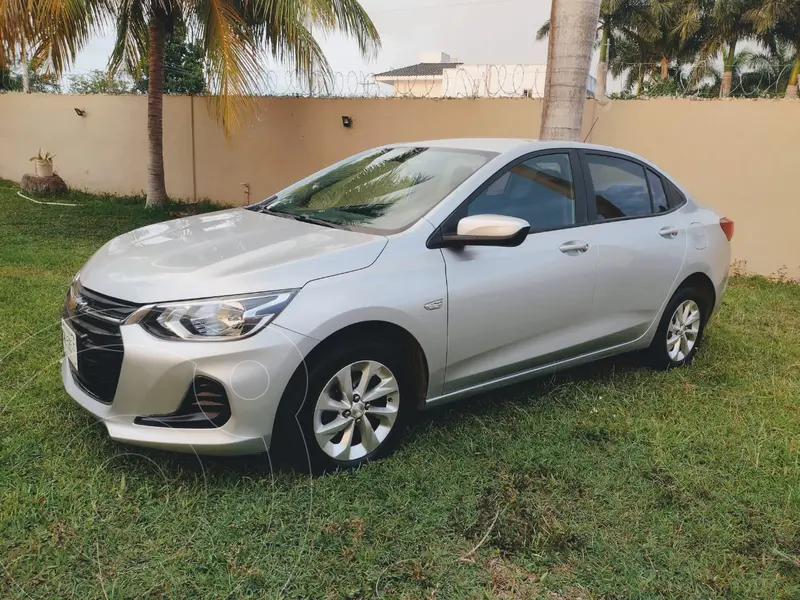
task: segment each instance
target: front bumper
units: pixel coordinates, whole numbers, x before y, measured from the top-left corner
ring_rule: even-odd
[[[62,380],[68,394],[105,425],[112,439],[136,445],[189,453],[216,455],[237,455],[261,453],[268,450],[276,411],[290,377],[317,341],[272,324],[253,337],[229,342],[187,342],[160,340],[152,336],[137,325],[125,325],[120,328],[124,349],[124,356],[116,391],[110,404],[101,403],[79,386],[66,359],[62,360]],[[178,409],[187,391],[197,376],[205,376],[216,380],[224,386],[231,409],[231,417],[222,427],[207,429],[190,429],[178,427],[156,427],[134,423],[136,417],[171,414]]]

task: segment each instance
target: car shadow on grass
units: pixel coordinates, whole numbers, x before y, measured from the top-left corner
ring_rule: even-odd
[[[534,402],[543,409],[550,406],[554,399],[549,395],[553,390],[567,384],[585,381],[606,382],[620,373],[644,368],[640,355],[634,352],[610,357],[568,369],[542,374],[533,379],[505,386],[426,410],[419,414],[417,422],[436,427],[445,427],[461,415],[473,417],[496,412],[500,408],[512,405],[528,405]],[[559,397],[558,404],[564,405],[564,399]]]
[[[496,389],[451,403],[419,412],[406,433],[399,449],[415,445],[422,434],[431,429],[445,429],[453,426],[459,421],[496,413],[498,409],[506,408],[511,405],[529,405],[534,402],[542,410],[549,408],[557,401],[560,406],[575,401],[560,395],[557,400],[550,393],[562,385],[586,381],[607,382],[617,374],[643,368],[642,360],[636,352],[615,356],[554,373],[544,374],[534,379]],[[290,475],[296,472],[278,457],[265,454],[249,456],[199,456],[142,448],[136,451],[158,462],[166,472],[172,471],[176,476],[193,478],[200,474],[211,484],[229,482],[231,477],[263,477],[272,474]]]

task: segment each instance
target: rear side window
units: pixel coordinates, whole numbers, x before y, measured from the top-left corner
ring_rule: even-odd
[[[685,204],[686,200],[685,196],[681,193],[675,185],[670,182],[667,182],[669,193],[669,204],[670,208],[676,208],[681,206]]]
[[[664,187],[660,177],[650,170],[647,170],[647,177],[653,202],[654,212],[659,213],[668,211],[670,207]]]
[[[645,170],[641,165],[622,158],[604,155],[586,154],[586,159],[591,177],[595,198],[597,220],[603,220],[650,215],[653,211]]]

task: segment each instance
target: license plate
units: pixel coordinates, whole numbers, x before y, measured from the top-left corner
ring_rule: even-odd
[[[62,320],[61,324],[62,326],[62,333],[64,354],[69,361],[73,369],[77,370],[77,354],[78,350],[77,345],[77,338],[76,334],[66,322]]]

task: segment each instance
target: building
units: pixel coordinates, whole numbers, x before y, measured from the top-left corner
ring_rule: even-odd
[[[423,62],[374,75],[374,81],[392,86],[396,97],[428,97],[433,98],[456,97],[526,97],[539,98],[543,97],[546,72],[546,65],[538,64],[495,65],[483,64],[465,64],[452,58],[448,54],[442,53],[438,57],[423,56]],[[587,81],[587,94],[593,97],[596,85],[596,79],[590,75]]]

